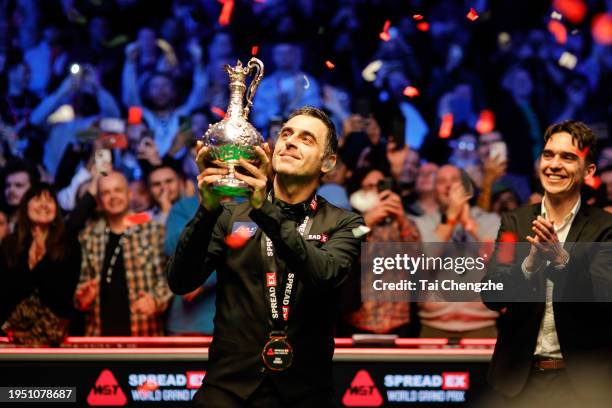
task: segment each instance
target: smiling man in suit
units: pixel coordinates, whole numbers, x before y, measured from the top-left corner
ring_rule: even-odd
[[[612,215],[581,201],[581,188],[585,179],[595,174],[595,137],[592,131],[582,123],[572,120],[549,126],[544,136],[545,145],[540,157],[539,176],[545,193],[542,203],[525,207],[503,214],[497,241],[497,252],[485,278],[504,283],[505,296],[483,295],[483,299],[490,308],[500,311],[499,334],[489,372],[489,382],[506,397],[511,406],[589,407],[604,403],[610,392],[612,359],[612,261],[609,248],[612,241]],[[500,262],[503,242],[512,240],[531,244],[517,244],[512,258]]]

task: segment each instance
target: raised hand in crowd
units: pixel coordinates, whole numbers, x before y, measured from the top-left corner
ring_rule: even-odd
[[[370,228],[379,224],[389,218],[396,220],[400,223],[404,221],[405,214],[402,202],[399,195],[390,190],[386,190],[378,193],[378,204],[363,214],[366,225]]]

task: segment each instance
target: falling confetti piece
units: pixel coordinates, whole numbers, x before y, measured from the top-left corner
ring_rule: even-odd
[[[497,250],[497,262],[504,264],[508,264],[514,261],[516,246],[516,242],[518,242],[518,238],[515,233],[506,231],[500,234],[499,242]]]
[[[476,124],[476,129],[479,134],[484,134],[489,133],[493,131],[495,127],[495,118],[494,114],[491,110],[485,109],[480,112],[479,118]]]
[[[596,176],[586,176],[584,180],[585,184],[595,190],[599,189],[599,188],[602,183],[602,181],[600,177]]]
[[[443,116],[439,131],[439,137],[442,138],[448,138],[450,137],[452,133],[453,123],[453,114],[451,113],[447,113]]]
[[[577,148],[577,154],[580,158],[585,159],[587,155],[589,152],[589,148],[587,147],[583,148],[585,149],[579,150]]]
[[[325,63],[328,69],[330,69],[330,70],[335,68],[335,64],[328,60],[326,60]]]
[[[125,217],[125,219],[129,224],[136,225],[144,224],[150,221],[151,220],[151,216],[147,213],[145,212],[141,212],[143,213],[138,213],[129,215]]]
[[[258,46],[253,46],[251,51],[251,55],[254,56],[256,56],[258,53]]]
[[[605,45],[612,45],[612,14],[606,13],[601,13],[594,16],[592,20],[591,32],[594,39],[598,44]]]
[[[352,233],[355,238],[360,238],[366,235],[370,232],[371,229],[368,227],[364,225],[362,225],[358,227],[352,229]]]
[[[308,77],[305,75],[303,75],[303,76],[305,82],[304,89],[308,89],[310,87],[310,83]]]
[[[413,17],[414,20],[419,21],[423,20],[423,16],[419,14],[414,14]]]
[[[136,106],[130,106],[128,110],[128,124],[131,125],[136,125],[142,123],[142,110],[140,107]]]
[[[412,98],[420,95],[420,94],[419,90],[415,87],[411,86],[408,86],[404,88],[403,93],[406,96],[410,98]]]
[[[212,113],[222,118],[226,116],[226,112],[220,108],[216,106],[212,106],[210,109]]]
[[[500,32],[498,35],[498,45],[503,49],[507,49],[511,44],[511,37],[509,33],[505,32]]]
[[[362,74],[363,79],[369,82],[372,82],[376,80],[376,73],[382,68],[383,64],[384,63],[380,60],[375,60],[370,63],[363,69]]]
[[[551,14],[551,18],[555,20],[560,20],[562,19],[562,15],[556,11],[553,11]]]
[[[587,7],[583,0],[554,0],[553,4],[553,8],[555,9],[565,18],[573,24],[576,25],[580,24],[584,19],[587,13]]]
[[[221,26],[225,26],[229,24],[231,20],[231,16],[233,11],[234,5],[234,0],[219,0],[219,2],[223,4],[218,20],[218,22]]]
[[[572,70],[574,69],[577,63],[577,57],[569,52],[565,51],[566,52],[563,52],[559,59],[558,64],[563,67],[568,68],[566,69]]]
[[[567,41],[567,31],[564,25],[560,22],[556,20],[551,20],[548,24],[548,29],[554,36],[557,43],[561,44],[565,44]]]
[[[429,30],[429,23],[427,22],[421,22],[416,25],[416,28],[421,31],[426,32]]]
[[[380,39],[386,42],[390,40],[391,38],[390,34],[387,32],[381,32],[379,35]]]
[[[474,21],[480,17],[474,8],[470,8],[470,9],[467,15],[466,16],[470,21]]]
[[[248,241],[250,237],[250,233],[240,230],[235,232],[228,235],[225,240],[226,245],[232,249],[238,249],[244,246]]]

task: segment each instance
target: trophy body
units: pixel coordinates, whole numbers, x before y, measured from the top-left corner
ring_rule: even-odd
[[[245,68],[239,60],[234,68],[225,64],[225,69],[230,77],[230,98],[225,118],[214,124],[210,125],[203,137],[204,145],[210,148],[207,160],[216,166],[228,168],[229,173],[211,185],[211,189],[215,194],[225,197],[235,197],[248,196],[252,190],[249,185],[235,177],[235,169],[239,164],[241,158],[254,163],[260,161],[253,147],[262,145],[264,141],[262,136],[248,120],[248,115],[252,106],[253,96],[263,76],[263,64],[258,58],[251,58]],[[247,90],[246,79],[252,72],[256,73]],[[246,95],[246,105],[244,105],[245,93]]]

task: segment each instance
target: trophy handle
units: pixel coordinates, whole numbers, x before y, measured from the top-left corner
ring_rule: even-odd
[[[253,104],[253,98],[257,88],[260,83],[264,73],[264,66],[261,60],[257,58],[253,57],[249,61],[247,65],[248,70],[248,74],[255,70],[255,74],[249,86],[247,91],[246,98],[247,103],[243,114],[244,120],[248,119],[248,115]]]

